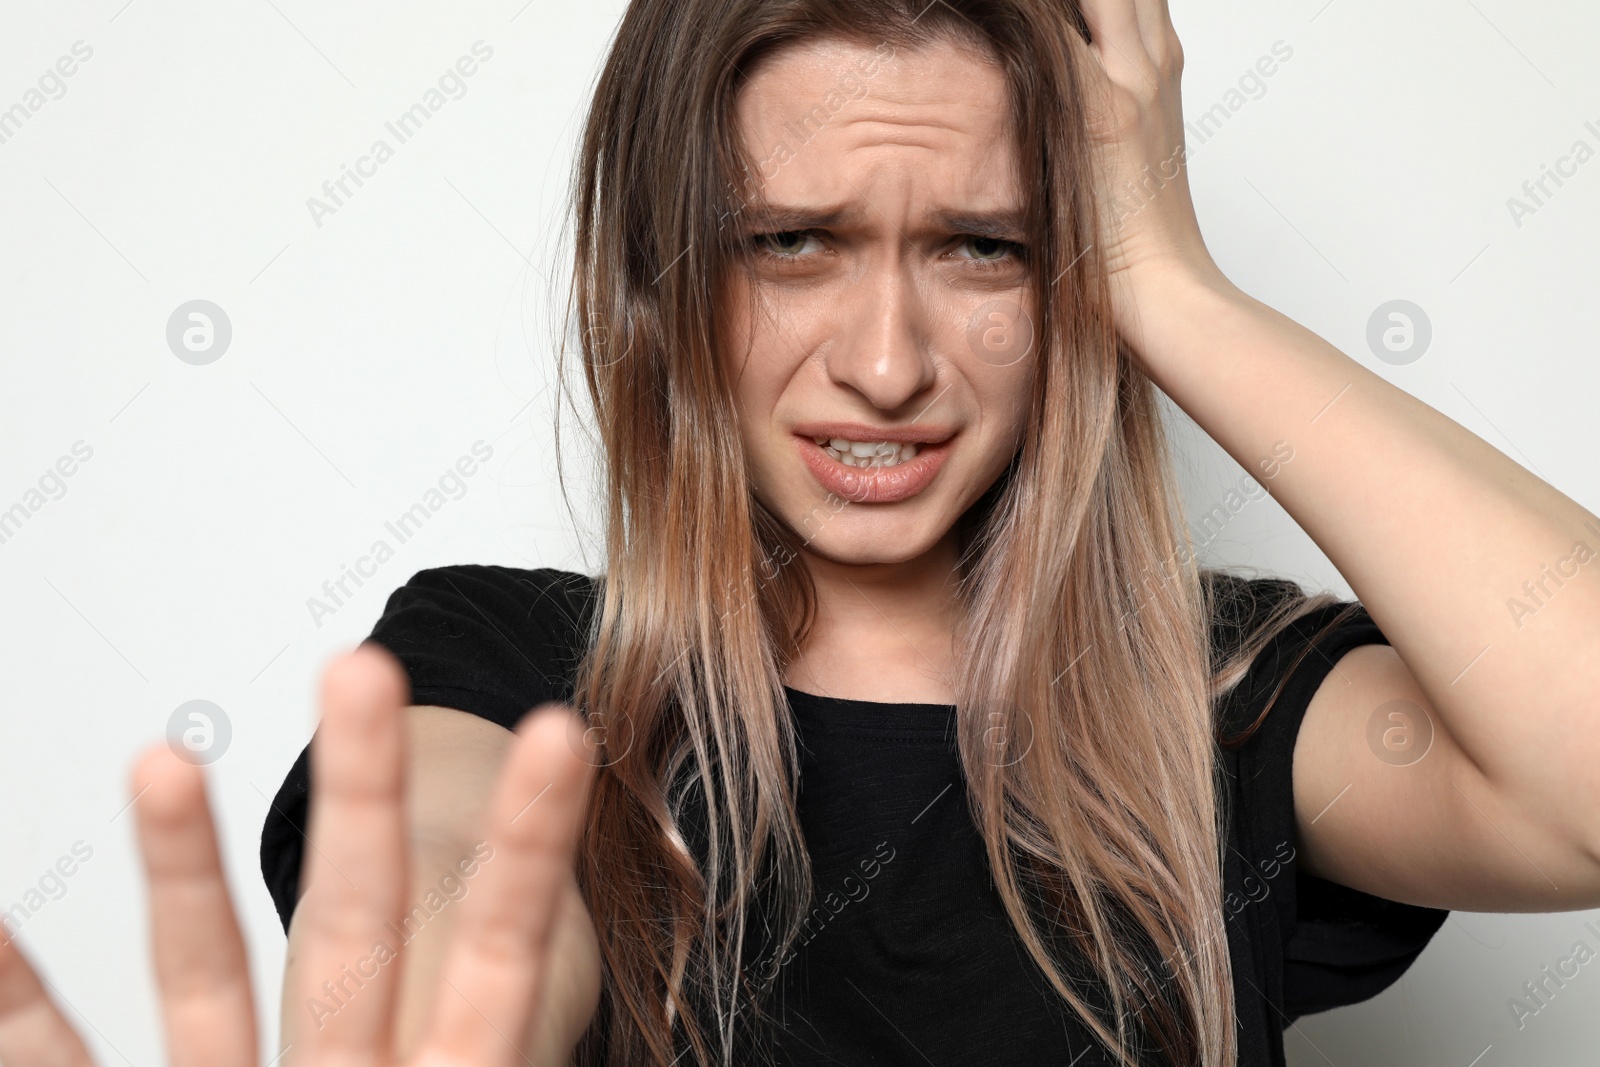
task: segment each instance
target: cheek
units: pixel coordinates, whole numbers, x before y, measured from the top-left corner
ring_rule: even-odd
[[[737,428],[748,471],[758,495],[767,495],[763,490],[770,477],[769,471],[775,459],[768,454],[775,436],[771,428],[784,383],[780,361],[773,357],[774,346],[779,340],[760,315],[752,319],[749,291],[742,283],[725,286],[720,295],[715,345],[738,424]]]
[[[718,359],[727,380],[732,384],[740,373],[750,347],[749,305],[746,287],[738,282],[724,279],[716,291],[716,315],[714,323],[714,342]]]
[[[783,391],[785,380],[784,366],[774,351],[775,340],[766,330],[746,328],[729,332],[722,360],[733,405],[740,415],[747,444],[759,434],[761,423],[771,418]]]
[[[1003,368],[981,364],[971,372],[977,381],[978,402],[986,437],[991,443],[986,451],[985,465],[997,471],[1003,469],[1020,445],[1031,412],[1035,374],[1031,361]]]
[[[765,384],[762,380],[765,362],[761,356],[765,343],[758,323],[751,321],[748,297],[743,285],[726,287],[724,299],[720,300],[715,345],[732,405],[738,415],[747,454],[752,444],[752,431],[761,419]]]
[[[962,303],[960,324],[952,328],[952,335],[959,329],[960,337],[952,336],[949,341],[960,348],[978,370],[989,368],[1003,381],[1009,381],[1020,371],[1025,371],[1038,359],[1036,318],[1029,299],[1014,293],[996,293],[991,295],[971,298]]]
[[[771,419],[787,391],[797,388],[810,352],[815,348],[814,335],[820,325],[814,309],[809,312],[804,301],[778,300],[758,289],[741,284],[728,287],[719,318],[717,346],[736,407],[747,417]]]

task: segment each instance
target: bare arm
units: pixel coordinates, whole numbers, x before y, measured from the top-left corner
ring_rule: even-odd
[[[1153,382],[1243,467],[1263,472],[1268,491],[1336,566],[1392,647],[1354,650],[1330,673],[1308,708],[1295,749],[1293,776],[1302,864],[1313,873],[1382,897],[1456,910],[1537,911],[1594,908],[1600,900],[1600,775],[1600,568],[1591,567],[1600,518],[1459,424],[1230,282],[1205,245],[1188,186],[1181,90],[1182,52],[1164,0],[1082,0],[1095,43],[1072,39],[1093,113],[1089,123],[1108,208],[1101,254],[1110,274],[1114,325]]]
[[[405,709],[406,737],[407,819],[410,830],[407,909],[410,916],[392,938],[401,948],[393,965],[402,968],[395,1021],[396,1053],[407,1058],[422,1035],[461,900],[473,891],[474,876],[488,862],[481,832],[491,793],[514,737],[510,731],[476,715],[444,707],[412,706]],[[553,972],[534,1025],[522,1041],[535,1064],[562,1064],[594,1014],[600,992],[598,943],[574,880],[562,894],[553,949],[562,965]],[[280,1049],[290,1046],[300,1028],[319,1026],[342,999],[361,995],[355,980],[341,974],[297,976],[296,965],[308,936],[301,918],[305,911],[297,907],[290,922],[281,1009]],[[298,990],[323,990],[318,1005]],[[335,984],[332,995],[322,988],[324,980]]]

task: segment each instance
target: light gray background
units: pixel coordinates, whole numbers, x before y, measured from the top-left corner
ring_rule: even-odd
[[[621,3],[247,1],[229,5],[115,0],[84,5],[6,4],[0,39],[0,110],[14,105],[80,39],[94,54],[0,149],[1,511],[16,503],[80,439],[94,453],[0,550],[0,632],[9,702],[0,754],[0,909],[12,907],[79,840],[93,852],[21,934],[105,1064],[158,1062],[160,1046],[125,776],[133,754],[161,737],[179,704],[201,698],[223,708],[233,736],[209,777],[225,830],[228,865],[251,947],[265,1046],[275,1041],[284,938],[258,873],[257,839],[269,798],[313,728],[315,682],[328,656],[364,638],[389,592],[421,568],[465,561],[590,569],[593,520],[574,528],[554,480],[549,289],[565,268],[556,246],[574,132]],[[1600,160],[1593,160],[1519,227],[1506,200],[1600,127],[1600,9],[1571,0],[1524,5],[1505,0],[1176,0],[1174,16],[1187,54],[1186,114],[1228,107],[1226,124],[1192,151],[1192,182],[1210,246],[1237,283],[1488,440],[1594,511],[1600,507],[1593,451]],[[1589,965],[1520,1030],[1507,1001],[1581,940],[1600,950],[1582,915],[1508,916],[1456,913],[1400,984],[1367,1004],[1305,1019],[1286,1038],[1292,1064],[1590,1064],[1600,975]],[[305,202],[356,158],[480,39],[494,55],[342,208],[316,225]],[[479,439],[494,456],[353,598],[317,625],[306,602],[359,557]],[[1269,498],[1233,516],[1208,553],[1349,593],[1311,542]],[[1406,366],[1381,362],[1365,344],[1368,316],[1394,298],[1416,302],[1434,325],[1431,350]],[[230,349],[205,367],[179,361],[165,342],[172,311],[195,298],[219,304],[233,325]],[[1180,436],[1187,498],[1197,511],[1219,502],[1244,472],[1190,425]],[[1229,91],[1280,40],[1294,50],[1263,88],[1230,101]],[[587,508],[583,441],[575,439],[575,502]]]

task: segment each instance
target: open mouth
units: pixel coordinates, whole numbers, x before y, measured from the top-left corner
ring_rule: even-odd
[[[870,468],[891,467],[915,458],[919,448],[916,443],[887,441],[868,443],[853,442],[838,438],[813,437],[814,441],[832,458],[844,465],[857,468]]]
[[[795,438],[801,457],[823,488],[849,501],[860,503],[888,503],[906,499],[920,493],[931,483],[950,452],[953,438],[938,443],[874,442],[865,445],[837,439],[822,439],[796,434]]]

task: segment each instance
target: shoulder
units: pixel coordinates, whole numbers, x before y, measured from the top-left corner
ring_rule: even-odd
[[[412,703],[441,705],[474,712],[510,728],[531,707],[546,700],[566,700],[572,689],[572,674],[586,646],[602,579],[555,568],[522,569],[497,565],[463,564],[421,570],[391,595],[368,640],[381,644],[400,660],[412,682]]]
[[[405,610],[426,605],[442,610],[479,615],[493,614],[513,621],[553,613],[557,620],[579,625],[602,580],[576,572],[552,568],[523,569],[500,565],[458,564],[420,570],[390,596],[384,611],[383,619]]]
[[[411,704],[454,708],[512,729],[529,710],[545,701],[567,701],[572,693],[573,672],[584,648],[601,580],[554,568],[521,569],[494,565],[463,564],[421,570],[392,593],[367,640],[381,645],[397,657],[409,678]],[[260,868],[286,931],[297,899],[310,798],[309,745],[303,748],[282,782],[266,813],[260,844]]]
[[[1346,601],[1327,593],[1310,594],[1297,582],[1280,576],[1252,577],[1225,571],[1203,571],[1202,586],[1210,612],[1210,667],[1214,677],[1214,692],[1219,738],[1227,748],[1236,747],[1263,726],[1268,712],[1282,705],[1288,711],[1276,718],[1291,739],[1312,696],[1339,657],[1357,645],[1388,642],[1359,601]]]
[[[1308,873],[1301,861],[1304,847],[1295,815],[1294,756],[1308,707],[1344,654],[1363,645],[1387,645],[1387,639],[1360,603],[1322,594],[1309,599],[1298,584],[1282,578],[1249,579],[1220,574],[1213,620],[1214,664],[1234,657],[1236,680],[1217,700],[1221,802],[1226,810],[1229,854],[1225,869],[1226,910],[1230,924],[1244,922],[1257,979],[1286,1018],[1370,999],[1397,980],[1417,957],[1448,915],[1445,911],[1400,903],[1340,885]]]
[[[1315,694],[1344,652],[1363,644],[1388,642],[1359,601],[1345,601],[1328,594],[1309,595],[1296,581],[1277,577],[1251,578],[1224,572],[1205,573],[1211,610],[1211,657],[1215,729],[1226,802],[1234,806],[1235,830],[1264,831],[1275,838],[1262,844],[1275,846],[1289,836],[1293,826],[1292,759],[1303,720]]]

